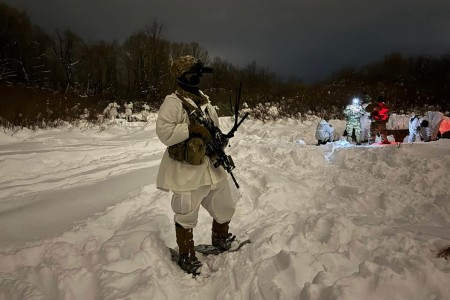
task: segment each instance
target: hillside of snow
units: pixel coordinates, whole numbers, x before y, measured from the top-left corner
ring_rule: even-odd
[[[82,128],[69,126],[55,129],[0,133],[0,300],[106,299],[200,299],[299,299],[304,300],[347,299],[450,299],[450,261],[435,256],[437,250],[450,246],[450,139],[427,143],[358,146],[342,141],[315,147],[314,132],[319,119],[311,118],[303,121],[289,119],[269,122],[246,120],[235,135],[228,150],[237,167],[233,172],[239,184],[237,210],[230,226],[232,232],[242,239],[250,238],[252,242],[237,252],[211,256],[197,255],[204,264],[202,274],[195,278],[186,274],[172,261],[167,247],[176,247],[173,215],[170,205],[171,194],[155,189],[155,182],[160,160],[165,147],[156,136],[154,123],[126,123],[120,126]],[[195,243],[209,243],[212,218],[201,208],[198,225],[194,232]],[[345,121],[331,120],[339,135],[344,131]],[[221,118],[222,126],[226,132],[232,125],[230,118]]]

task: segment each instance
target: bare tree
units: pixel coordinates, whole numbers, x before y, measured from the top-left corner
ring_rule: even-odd
[[[16,74],[10,67],[10,62],[6,59],[0,59],[0,82],[3,81],[7,81],[7,80],[16,76]]]
[[[92,94],[95,95],[101,94],[105,92],[112,92],[116,91],[117,85],[117,69],[119,53],[119,47],[117,42],[110,43],[104,42],[97,43],[85,46],[82,57],[82,62],[79,64],[77,72],[79,76],[79,80],[84,85],[86,95]]]
[[[57,29],[55,32],[56,36],[54,41],[53,48],[55,54],[63,67],[66,78],[67,83],[65,91],[66,94],[72,82],[75,66],[80,62],[78,50],[83,43],[81,38],[79,38],[76,34],[69,30],[67,30],[62,33]]]
[[[155,21],[152,24],[137,32],[125,41],[123,48],[123,60],[125,67],[128,86],[129,90],[137,91],[143,97],[152,102],[159,100],[166,91],[168,84],[167,76],[169,72],[168,68],[169,60],[169,43],[163,38],[162,34],[164,26]]]
[[[189,43],[172,43],[171,46],[170,53],[173,59],[174,58],[186,55],[191,55],[201,60],[205,63],[209,63],[210,61],[209,55],[208,51],[201,46],[196,42],[193,42]]]
[[[169,43],[165,40],[164,40],[162,35],[164,27],[161,23],[160,25],[156,19],[151,26],[146,26],[145,31],[147,38],[147,52],[148,62],[147,66],[148,72],[148,86],[149,90],[147,94],[147,99],[155,101],[162,97],[162,94],[165,93],[165,82],[164,78],[168,75],[169,71],[168,64],[168,57]]]
[[[123,59],[126,71],[127,85],[129,91],[135,91],[141,89],[141,83],[146,79],[145,68],[146,53],[145,48],[145,35],[141,30],[132,35],[124,42],[123,47]]]

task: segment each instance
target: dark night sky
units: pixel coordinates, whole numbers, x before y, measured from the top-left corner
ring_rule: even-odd
[[[397,52],[407,55],[421,54],[440,55],[450,52],[450,0],[444,0],[298,0],[226,0],[222,1],[194,0],[187,1],[171,0],[156,1],[150,0],[2,0],[6,4],[26,10],[34,23],[51,33],[56,27],[62,29],[69,28],[88,41],[104,40],[111,41],[115,39],[121,42],[133,33],[156,20],[165,26],[164,37],[173,42],[197,42],[209,52],[211,57],[218,56],[234,64],[245,65],[253,61],[284,77],[295,76],[307,82],[320,79],[345,66],[358,66],[381,59],[388,53]]]

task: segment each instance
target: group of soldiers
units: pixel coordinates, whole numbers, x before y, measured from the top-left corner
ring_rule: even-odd
[[[387,133],[386,124],[389,118],[389,110],[385,103],[385,98],[380,95],[375,103],[371,102],[369,97],[366,97],[362,103],[359,98],[354,98],[351,103],[345,107],[344,112],[347,118],[346,129],[344,133],[347,137],[348,142],[355,140],[357,145],[361,145],[361,143],[371,143],[375,142],[377,137],[381,143],[388,144],[390,143],[387,137]],[[316,133],[317,145],[325,144],[334,141],[334,129],[328,122],[328,118],[324,117],[317,126]]]
[[[111,103],[109,103],[107,107],[104,109],[103,114],[107,119],[114,121],[119,115],[118,109],[121,107],[115,102]],[[133,121],[133,103],[128,101],[124,103],[125,117],[125,119],[129,122]]]
[[[382,96],[378,96],[376,103],[372,103],[367,99],[365,103],[362,103],[358,98],[354,98],[351,104],[345,107],[344,112],[347,118],[346,130],[348,142],[352,142],[353,138],[352,137],[354,134],[357,145],[361,145],[362,142],[368,142],[370,143],[375,142],[376,137],[379,137],[381,143],[386,144],[390,143],[387,137],[387,133],[386,124],[389,118],[389,110],[385,103],[385,98]]]

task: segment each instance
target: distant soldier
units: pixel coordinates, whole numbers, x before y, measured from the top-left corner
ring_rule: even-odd
[[[346,106],[344,110],[344,114],[346,115],[347,119],[346,129],[347,133],[347,138],[348,142],[352,142],[352,136],[354,131],[356,138],[357,145],[361,145],[361,124],[360,119],[366,112],[362,107],[358,98],[354,98],[352,101],[352,104]]]
[[[326,114],[321,120],[317,126],[316,128],[316,132],[315,136],[318,141],[318,145],[322,145],[327,143],[328,142],[333,142],[334,140],[334,128],[328,123],[329,119],[329,118]]]
[[[149,117],[150,107],[148,104],[144,104],[143,107],[143,111],[141,112],[142,116],[142,121],[143,121],[147,122]]]
[[[416,141],[420,141],[429,142],[431,139],[431,131],[429,125],[429,121],[427,117],[425,116],[417,115],[413,113],[409,121],[409,130],[408,143],[412,143]]]
[[[373,122],[372,124],[373,130],[371,135],[374,137],[379,135],[382,143],[386,144],[390,143],[387,138],[387,133],[386,124],[389,118],[389,109],[385,103],[385,99],[383,96],[379,96],[377,100],[377,104],[370,113],[372,117]]]
[[[124,106],[125,110],[125,119],[129,122],[133,121],[132,120],[132,116],[133,104],[134,103],[126,101],[128,102],[125,102]]]
[[[413,113],[409,121],[409,130],[408,143],[412,143],[416,141],[420,141],[421,140],[419,131],[420,127],[420,124],[422,117],[417,114]]]
[[[367,110],[366,108],[371,104],[370,99],[369,97],[366,97],[364,101],[361,105],[365,112],[360,118],[361,128],[361,142],[363,143],[370,142],[371,137],[370,133],[371,125],[372,122],[371,115]]]
[[[109,103],[107,107],[104,109],[103,113],[107,119],[114,121],[118,115],[118,111],[117,110],[119,107],[119,105],[115,102],[111,103]]]

